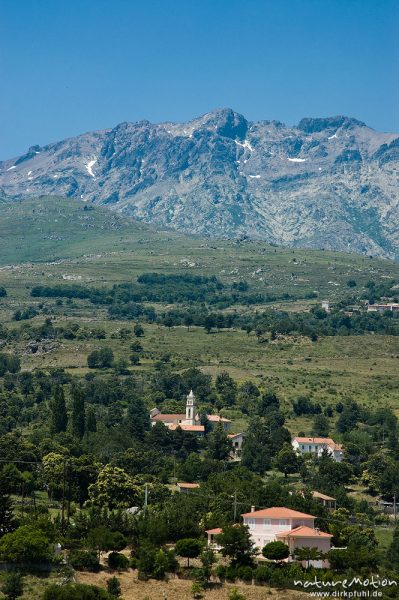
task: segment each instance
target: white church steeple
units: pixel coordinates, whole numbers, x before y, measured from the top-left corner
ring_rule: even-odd
[[[186,420],[187,424],[191,425],[195,425],[196,409],[196,399],[194,394],[192,390],[189,391],[191,392],[187,395],[186,408]]]

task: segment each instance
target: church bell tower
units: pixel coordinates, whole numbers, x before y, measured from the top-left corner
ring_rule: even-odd
[[[196,409],[196,401],[195,396],[192,390],[191,390],[189,394],[187,395],[186,408],[186,421],[188,425],[195,425]]]

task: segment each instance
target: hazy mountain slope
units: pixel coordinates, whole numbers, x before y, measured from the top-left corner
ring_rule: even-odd
[[[185,124],[167,123],[154,125],[146,121],[120,124],[113,129],[89,133],[40,148],[33,147],[23,156],[0,163],[0,186],[7,194],[19,197],[46,194],[66,195],[109,206],[150,223],[213,236],[247,236],[281,244],[357,251],[393,257],[399,257],[399,135],[376,132],[357,120],[344,117],[302,120],[297,127],[288,127],[276,121],[249,122],[242,116],[229,109],[215,111]]]

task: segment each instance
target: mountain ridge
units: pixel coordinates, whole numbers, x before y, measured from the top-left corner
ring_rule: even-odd
[[[32,146],[22,156],[0,162],[0,190],[17,198],[42,195],[72,196],[91,203],[102,204],[145,222],[203,235],[221,237],[246,237],[284,245],[351,251],[395,258],[399,258],[399,134],[377,132],[357,119],[340,115],[332,117],[304,118],[294,128],[275,120],[251,121],[229,108],[215,110],[185,123],[168,122],[153,124],[146,120],[120,123],[113,128],[86,133],[44,146]]]

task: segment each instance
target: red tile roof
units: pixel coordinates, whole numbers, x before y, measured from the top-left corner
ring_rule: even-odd
[[[198,488],[200,487],[198,483],[192,483],[178,482],[176,485],[181,488],[194,489]]]
[[[330,445],[336,443],[331,438],[313,437],[294,437],[294,440],[298,442],[299,443],[313,443]]]
[[[333,439],[329,438],[311,437],[295,437],[292,439],[300,444],[318,444],[328,446],[333,450],[343,451],[343,445],[335,443]]]
[[[217,415],[208,414],[207,417],[208,421],[213,422],[221,422],[228,423],[232,422],[228,419]]]
[[[236,437],[241,436],[244,434],[242,433],[237,433],[235,434],[228,434],[228,436],[227,437],[232,439]]]
[[[165,422],[163,421],[170,422],[177,421],[186,419],[186,415],[184,414],[169,414],[157,413],[156,415],[151,418],[151,420]]]
[[[300,526],[290,530],[285,531],[276,533],[276,537],[297,537],[314,538],[319,537],[330,538],[334,537],[332,535],[306,526]]]
[[[213,534],[215,535],[223,533],[221,528],[214,528],[216,529],[211,529],[206,531],[207,534]]]
[[[256,511],[242,514],[241,517],[249,517],[260,518],[265,517],[269,518],[286,519],[300,518],[309,519],[315,519],[315,516],[311,515],[287,508],[283,507],[270,507],[272,508],[263,509]]]
[[[317,498],[329,501],[335,501],[336,499],[327,495],[316,491],[312,491],[311,493],[314,498]]]
[[[183,431],[194,432],[204,432],[205,430],[204,426],[200,425],[194,425],[176,424],[172,424],[169,429],[173,431],[180,427]]]

